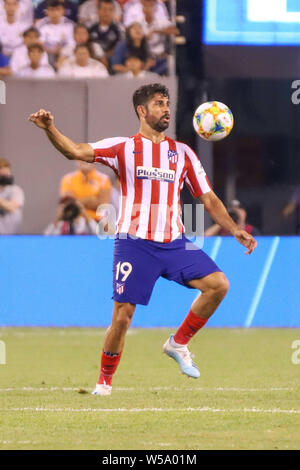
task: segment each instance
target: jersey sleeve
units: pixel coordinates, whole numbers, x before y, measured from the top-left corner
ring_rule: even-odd
[[[114,138],[108,138],[98,141],[94,143],[88,143],[93,148],[94,152],[94,162],[103,164],[113,169],[113,170],[118,176],[119,170],[118,155],[120,151],[121,145],[128,139],[124,137],[116,137]]]
[[[185,177],[185,181],[191,193],[195,198],[199,197],[204,194],[210,192],[212,189],[209,181],[205,171],[199,159],[190,147],[186,146],[185,147],[186,165],[187,169]]]

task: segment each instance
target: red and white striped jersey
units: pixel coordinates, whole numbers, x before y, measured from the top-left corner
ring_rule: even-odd
[[[185,182],[194,197],[198,197],[205,193],[209,192],[211,188],[205,172],[196,154],[186,144],[167,138],[159,144],[154,143],[140,134],[130,137],[122,137],[108,138],[90,144],[94,151],[94,161],[109,166],[118,175],[121,185],[121,201],[116,233],[128,233],[143,239],[166,243],[172,241],[185,231],[181,218],[180,193]]]

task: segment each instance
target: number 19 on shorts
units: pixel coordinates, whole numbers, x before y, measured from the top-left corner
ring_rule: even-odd
[[[121,280],[119,281],[124,282],[125,282],[128,277],[131,273],[132,271],[132,267],[131,263],[127,262],[123,262],[119,261],[116,266],[116,281]],[[119,278],[120,275],[123,277],[120,279]]]

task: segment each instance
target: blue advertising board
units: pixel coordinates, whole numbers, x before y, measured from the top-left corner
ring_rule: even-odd
[[[58,237],[32,236],[1,236],[0,241],[1,290],[0,319],[0,326],[109,326],[113,303],[112,298],[112,268],[113,240],[109,239],[103,240],[90,236],[77,237],[67,236]],[[240,245],[231,237],[212,237],[205,240],[203,249],[214,259],[230,280],[230,290],[221,305],[208,322],[208,326],[219,327],[300,327],[300,275],[299,271],[300,251],[300,237],[258,237],[258,246],[254,253],[249,256],[245,256],[245,248]],[[133,321],[134,327],[174,327],[179,325],[187,313],[191,304],[198,292],[160,278],[156,284],[148,307],[137,306]]]
[[[264,45],[300,45],[300,0],[204,0],[204,43],[209,44]]]

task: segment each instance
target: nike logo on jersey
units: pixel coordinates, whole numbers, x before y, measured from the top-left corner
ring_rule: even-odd
[[[170,183],[174,183],[175,179],[175,172],[174,170],[170,170],[151,167],[137,166],[136,173],[136,177],[139,179],[143,179],[156,180]]]

